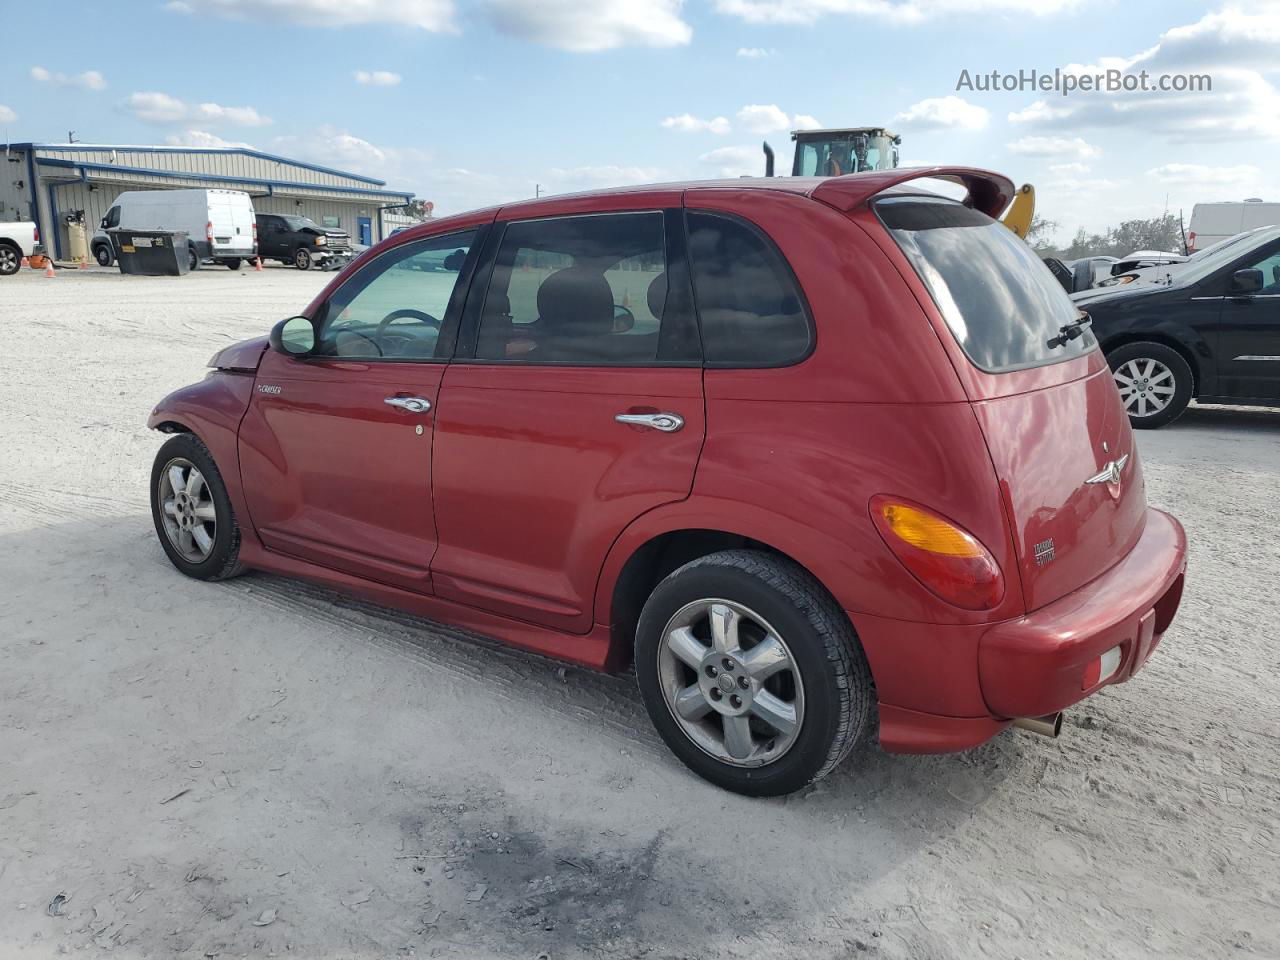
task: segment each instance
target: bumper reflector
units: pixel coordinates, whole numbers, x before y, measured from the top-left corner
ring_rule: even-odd
[[[1121,648],[1117,646],[1106,651],[1097,659],[1091,662],[1086,666],[1082,680],[1081,689],[1086,690],[1095,686],[1099,683],[1112,677],[1119,668],[1121,660]]]

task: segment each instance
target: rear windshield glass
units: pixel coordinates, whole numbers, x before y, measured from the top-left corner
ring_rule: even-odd
[[[956,202],[936,197],[903,196],[882,199],[874,205],[877,213],[922,278],[951,331],[971,361],[986,372],[999,372],[1048,364],[1080,356],[1097,346],[1095,338],[1086,328],[1081,335],[1062,344],[1050,346],[1065,325],[1073,324],[1080,314],[1056,279],[1025,242],[1004,226],[981,213]]]

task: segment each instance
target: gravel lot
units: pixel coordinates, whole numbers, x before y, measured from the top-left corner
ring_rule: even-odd
[[[1140,678],[1076,708],[1057,743],[1014,731],[965,756],[891,757],[869,748],[825,782],[785,801],[744,800],[687,774],[654,735],[630,679],[592,675],[277,577],[252,575],[214,586],[181,578],[161,554],[148,516],[146,482],[159,437],[143,426],[150,407],[167,391],[201,377],[212,352],[302,308],[328,276],[281,269],[235,274],[212,267],[185,278],[133,278],[98,269],[0,278],[0,318],[7,342],[0,379],[0,956],[397,958],[401,956],[740,958],[1280,957],[1280,783],[1276,516],[1280,510],[1280,414],[1196,408],[1171,428],[1139,436],[1152,501],[1182,518],[1193,548],[1186,597],[1172,632]]]

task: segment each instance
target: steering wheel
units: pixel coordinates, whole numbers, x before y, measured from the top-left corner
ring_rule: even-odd
[[[389,328],[397,319],[412,319],[423,325],[433,327],[438,335],[443,323],[439,319],[422,311],[410,308],[403,308],[391,312],[380,321],[373,339],[382,356],[397,356],[408,345],[419,338],[389,332]]]

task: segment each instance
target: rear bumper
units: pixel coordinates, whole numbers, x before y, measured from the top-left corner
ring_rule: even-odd
[[[1171,624],[1181,600],[1186,568],[1186,537],[1178,520],[1163,512],[1149,508],[1142,537],[1125,558],[1093,582],[1021,618],[992,625],[983,632],[977,643],[977,677],[989,715],[982,717],[943,716],[881,703],[881,745],[890,752],[931,753],[967,749],[989,739],[1018,717],[1037,717],[1061,711],[1111,684],[1125,682],[1143,666]],[[1113,674],[1087,686],[1083,684],[1086,668],[1114,646],[1120,649],[1119,665]]]

